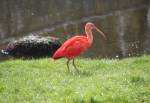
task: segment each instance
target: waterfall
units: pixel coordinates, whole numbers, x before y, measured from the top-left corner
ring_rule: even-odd
[[[1,33],[0,38],[4,38],[5,36],[3,32],[2,25],[0,23],[0,35]]]
[[[120,47],[121,51],[123,57],[125,57],[127,52],[126,50],[126,46],[124,38],[125,32],[125,19],[124,15],[120,12],[118,12],[119,19],[118,17],[118,19],[117,30],[116,30],[118,34],[118,43]]]
[[[150,32],[150,7],[148,7],[147,20],[147,24],[148,28],[147,26],[146,37],[147,38],[144,42],[144,53],[147,53],[145,54],[150,53],[150,46],[149,48],[150,40],[150,34],[149,36]]]
[[[150,6],[148,9],[147,18],[148,24],[148,28],[150,28]]]

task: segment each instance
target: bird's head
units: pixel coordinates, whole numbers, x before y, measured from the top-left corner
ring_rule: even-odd
[[[95,26],[96,25],[90,22],[88,22],[88,24],[87,22],[85,26],[87,30],[90,30],[94,29],[98,32],[103,36],[105,40],[107,39],[105,35],[100,29]]]

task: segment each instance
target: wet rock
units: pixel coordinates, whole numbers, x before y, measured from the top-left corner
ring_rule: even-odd
[[[61,45],[60,40],[59,42],[58,38],[53,37],[49,36],[45,37],[37,36],[33,36],[33,35],[31,36],[27,36],[11,42],[8,44],[6,48],[1,50],[2,53],[6,55],[9,55],[16,58],[22,57],[27,58],[32,58],[32,57],[34,58],[45,57],[47,56],[52,57],[52,56],[54,53]]]

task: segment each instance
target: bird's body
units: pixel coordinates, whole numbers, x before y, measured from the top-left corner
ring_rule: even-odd
[[[69,61],[72,60],[73,60],[73,64],[76,70],[78,71],[78,70],[75,65],[74,62],[74,58],[78,56],[87,50],[88,47],[90,47],[93,41],[93,38],[92,29],[95,29],[102,34],[102,37],[103,35],[105,39],[106,38],[103,32],[98,29],[93,23],[87,23],[85,26],[85,31],[87,36],[81,35],[75,36],[69,39],[65,42],[64,43],[54,54],[53,57],[55,59],[63,58],[64,57],[68,59],[67,63],[68,71],[69,69]]]
[[[73,37],[65,42],[55,53],[53,57],[55,58],[53,59],[59,59],[57,58],[65,57],[69,59],[72,59],[76,57],[85,51],[86,51],[86,50],[90,45],[89,41],[88,41],[87,37],[83,36],[76,36],[74,37]]]

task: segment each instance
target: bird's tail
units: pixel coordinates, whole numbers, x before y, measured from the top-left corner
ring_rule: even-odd
[[[62,58],[63,58],[63,57],[62,53],[60,49],[59,49],[54,53],[53,58],[55,60]]]
[[[54,60],[56,60],[64,57],[53,57]]]

